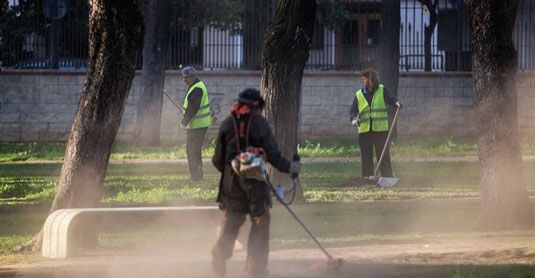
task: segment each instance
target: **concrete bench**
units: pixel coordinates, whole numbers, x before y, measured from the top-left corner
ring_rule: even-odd
[[[143,207],[121,208],[98,208],[64,209],[58,210],[49,215],[45,222],[43,229],[42,256],[49,258],[65,258],[82,254],[84,249],[87,238],[96,238],[96,232],[100,230],[104,227],[125,227],[132,223],[139,225],[149,225],[151,222],[160,225],[171,222],[178,223],[183,227],[189,225],[206,224],[214,227],[213,232],[214,238],[216,235],[216,228],[221,219],[222,212],[215,206],[192,206],[190,207]]]

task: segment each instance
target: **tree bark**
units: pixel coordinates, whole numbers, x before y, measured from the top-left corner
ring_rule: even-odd
[[[381,9],[382,13],[381,26],[380,51],[381,53],[379,63],[381,81],[389,90],[393,94],[397,96],[399,79],[399,59],[400,55],[399,51],[400,29],[400,0],[392,0],[388,1],[383,1]],[[390,108],[389,111],[390,121],[393,121],[393,114],[394,110]],[[394,138],[397,136],[397,130],[395,126],[393,133]]]
[[[513,42],[512,37],[518,2],[514,0],[498,0],[480,1],[473,0],[468,3],[470,21],[473,62],[474,98],[476,117],[476,124],[479,138],[478,147],[478,153],[481,170],[481,222],[485,227],[497,229],[512,229],[525,227],[533,222],[533,214],[530,210],[524,178],[522,159],[518,137],[517,112],[517,98],[515,86],[515,73],[517,69],[517,57]]]
[[[171,10],[171,4],[169,0],[150,0],[148,2],[146,14],[144,19],[145,23],[143,51],[142,56],[142,90],[140,94],[137,108],[136,129],[135,141],[137,145],[152,146],[160,145],[160,136],[161,118],[163,95],[161,91],[163,89],[165,80],[165,60],[169,46]]]
[[[309,55],[316,11],[316,1],[298,0],[278,0],[276,14],[267,28],[263,46],[262,59],[263,68],[260,89],[266,102],[265,116],[270,122],[282,153],[286,157],[291,159],[297,151],[299,128],[299,118],[301,102],[301,88],[303,71]],[[288,179],[287,175],[283,175],[276,171],[271,171],[271,179],[276,184]],[[302,191],[296,196],[297,200],[304,200]]]
[[[89,65],[83,90],[68,142],[62,170],[53,203],[50,212],[63,208],[95,207],[99,204],[102,193],[102,187],[106,172],[112,145],[120,125],[125,101],[128,95],[132,81],[134,77],[141,40],[142,26],[141,15],[135,1],[129,0],[117,0],[113,1],[97,0],[90,0],[89,27]]]
[[[60,178],[56,190],[56,194],[49,213],[59,209],[70,208],[97,207],[101,199],[104,179],[106,174],[111,148],[120,124],[125,102],[134,76],[141,42],[142,24],[141,15],[135,0],[89,0],[89,47],[88,68],[86,79],[68,141]],[[35,252],[41,248],[42,235],[40,231],[35,237],[23,246],[18,246],[15,250],[22,250],[31,249]],[[96,237],[89,232],[89,236]]]

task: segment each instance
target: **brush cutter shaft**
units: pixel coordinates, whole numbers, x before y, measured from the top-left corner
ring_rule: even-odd
[[[291,209],[279,196],[276,191],[269,179],[268,175],[266,173],[266,180],[270,188],[279,202],[283,205],[294,218],[301,226],[321,250],[328,258],[329,260],[333,260],[333,258],[320,243],[312,233]]]

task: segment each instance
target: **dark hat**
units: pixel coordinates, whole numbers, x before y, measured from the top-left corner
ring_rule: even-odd
[[[238,101],[247,104],[254,104],[255,102],[259,102],[259,103],[262,107],[264,105],[264,101],[260,94],[260,91],[254,88],[248,88],[244,90],[239,94]]]

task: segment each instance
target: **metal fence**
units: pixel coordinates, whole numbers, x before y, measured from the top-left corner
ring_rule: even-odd
[[[169,48],[166,69],[176,69],[183,65],[194,65],[205,70],[221,70],[260,69],[262,42],[265,29],[275,10],[275,0],[171,0],[173,9]],[[88,5],[86,1],[70,0],[3,0],[0,17],[0,59],[3,67],[14,69],[34,69],[45,68],[68,69],[83,69],[87,66],[88,40]],[[471,56],[467,15],[463,0],[400,0],[399,45],[399,66],[401,71],[471,71]],[[377,63],[380,53],[382,8],[390,2],[378,0],[317,0],[319,5],[307,70],[357,70]],[[535,70],[535,0],[520,0],[513,37],[517,47],[520,70]]]

